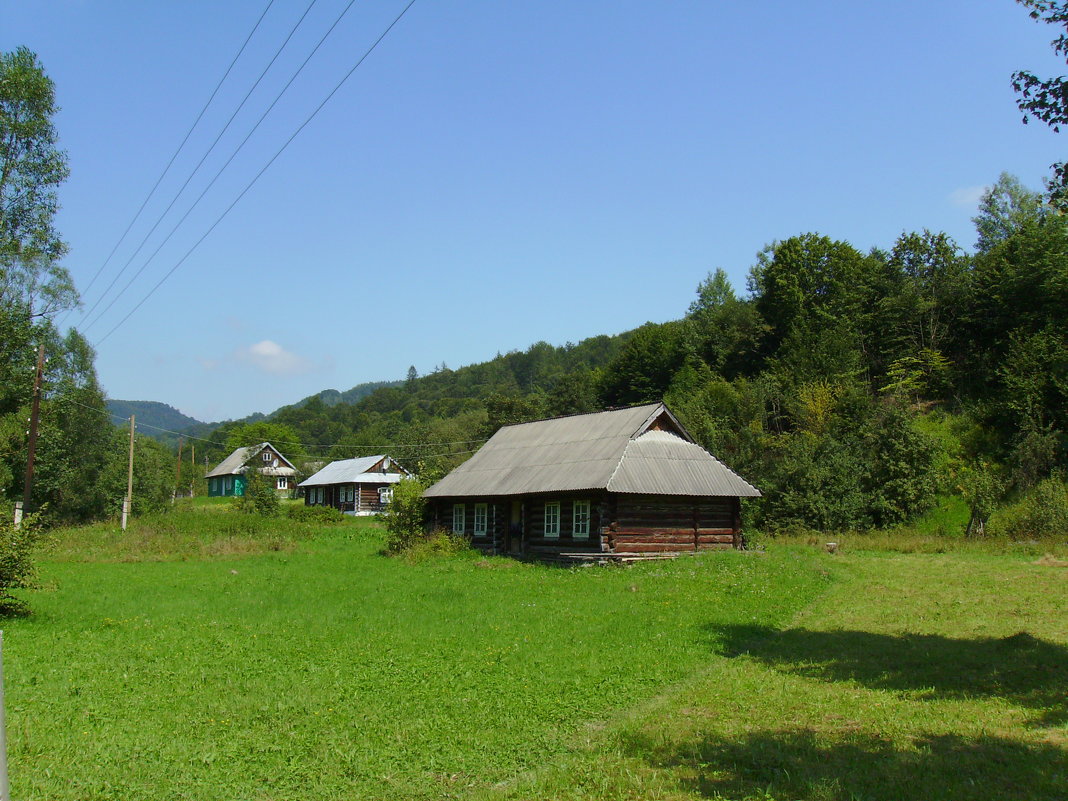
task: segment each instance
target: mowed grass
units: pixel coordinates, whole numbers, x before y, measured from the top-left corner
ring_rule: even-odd
[[[835,574],[835,585],[785,627],[724,623],[710,615],[706,626],[716,656],[689,678],[622,714],[582,749],[483,797],[582,799],[745,799],[749,801],[896,801],[900,799],[1055,801],[1068,797],[1068,563],[1062,559],[980,551],[932,555],[866,552],[826,555],[823,561]]]
[[[212,543],[229,535],[171,533],[179,544],[168,551],[166,532],[158,528],[143,545],[152,556],[138,561],[138,545],[109,530],[65,534],[41,569],[41,589],[24,593],[35,614],[4,623],[8,735],[12,796],[22,799],[291,799],[442,798],[521,793],[533,775],[574,758],[638,704],[664,697],[720,666],[737,662],[722,655],[738,631],[777,631],[834,584],[834,566],[813,549],[719,553],[623,568],[560,569],[471,556],[409,561],[381,556],[381,533],[362,522],[323,528],[308,539],[280,538],[288,547],[245,555],[220,547],[184,549],[182,542]],[[565,772],[548,787],[583,789]]]

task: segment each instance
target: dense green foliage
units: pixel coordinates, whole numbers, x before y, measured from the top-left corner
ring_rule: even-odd
[[[424,506],[422,494],[428,485],[414,478],[401,481],[395,485],[391,502],[387,511],[383,517],[385,528],[387,533],[386,546],[389,553],[398,553],[409,549],[417,542],[426,537]]]
[[[542,342],[481,364],[417,375],[350,404],[327,405],[316,399],[276,412],[269,424],[283,426],[299,462],[387,452],[430,481],[464,460],[501,425],[665,399],[700,443],[763,490],[764,498],[748,505],[747,522],[767,530],[871,528],[899,524],[924,513],[939,494],[958,493],[974,510],[972,533],[978,533],[998,503],[1011,501],[1068,463],[1068,221],[1011,176],[1002,175],[983,197],[975,221],[979,245],[970,255],[942,232],[905,232],[887,248],[867,251],[813,232],[773,243],[759,253],[749,275],[748,296],[740,298],[721,269],[708,273],[683,318],[557,348]],[[212,434],[217,459],[251,427],[233,422]]]

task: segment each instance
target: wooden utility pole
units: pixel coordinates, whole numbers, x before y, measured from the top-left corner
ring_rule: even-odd
[[[182,458],[183,440],[179,437],[177,464],[176,471],[175,494],[177,496],[180,484]]]
[[[43,376],[45,346],[42,342],[39,347],[35,378],[29,434],[27,465],[24,484],[23,503],[23,511],[28,513],[30,509],[36,442],[40,407],[41,387]]]
[[[132,494],[133,472],[134,446],[135,416],[131,413],[130,424],[129,449],[128,478],[127,494],[124,500],[121,525],[122,531],[126,530],[128,517],[132,510]]]

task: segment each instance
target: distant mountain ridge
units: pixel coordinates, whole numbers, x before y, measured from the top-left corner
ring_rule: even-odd
[[[206,437],[226,421],[204,422],[183,413],[166,403],[154,401],[106,399],[107,410],[116,417],[126,419],[134,415],[138,425],[146,428],[141,432],[165,443],[175,443],[179,435]],[[333,389],[327,389],[275,410],[268,414],[257,412],[242,418],[237,422],[252,422],[272,418],[285,409],[301,408],[314,399],[319,399],[325,407],[356,403],[381,388],[400,386],[404,381],[372,381],[359,384],[343,392]]]
[[[182,413],[175,408],[165,403],[153,401],[107,399],[106,404],[109,412],[116,417],[128,418],[133,414],[138,424],[166,429],[175,432],[182,432],[194,426],[205,426],[203,422]]]

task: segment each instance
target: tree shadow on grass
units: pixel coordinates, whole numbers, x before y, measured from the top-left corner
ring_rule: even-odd
[[[725,656],[747,655],[781,671],[828,681],[853,681],[869,688],[906,692],[913,698],[950,699],[997,697],[1035,712],[1031,722],[1044,727],[1068,723],[1068,647],[1022,633],[1003,638],[956,639],[937,635],[914,634],[892,635],[846,630],[815,631],[799,629],[781,631],[761,626],[735,625],[711,629]]]
[[[911,747],[901,748],[872,735],[820,736],[805,729],[753,733],[735,741],[710,737],[682,745],[666,745],[634,737],[627,742],[629,752],[657,767],[675,770],[682,785],[706,798],[783,798],[811,801],[900,801],[904,799],[938,799],[942,801],[1062,801],[1068,782],[1068,753],[1052,744],[1027,744],[992,736],[968,739],[953,735],[926,736],[913,741]]]

